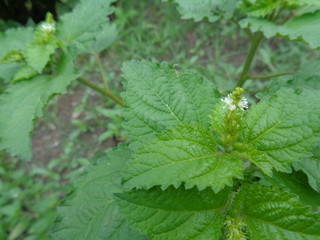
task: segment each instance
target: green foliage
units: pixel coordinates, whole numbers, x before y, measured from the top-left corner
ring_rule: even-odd
[[[227,203],[229,192],[225,190],[216,195],[211,189],[206,189],[200,192],[194,188],[187,190],[182,187],[176,189],[171,187],[164,191],[158,188],[153,188],[148,191],[144,190],[136,190],[129,192],[115,194],[122,212],[131,223],[132,221],[133,226],[145,233],[153,239],[158,240],[170,239],[201,240],[210,239],[219,240],[222,234],[221,231],[223,224],[223,215],[222,217],[223,208]]]
[[[80,177],[74,187],[74,193],[67,198],[59,209],[60,218],[53,231],[53,239],[57,239],[61,240],[68,239],[95,239],[124,240],[130,239],[137,240],[144,239],[141,235],[131,229],[126,221],[120,214],[117,206],[114,202],[112,194],[121,191],[120,181],[124,163],[130,158],[131,152],[126,146],[121,146],[114,150],[110,151],[107,155],[102,155],[95,160],[95,165],[88,169],[88,173]]]
[[[312,13],[307,13],[301,16],[296,17],[291,19],[282,25],[279,25],[273,22],[260,18],[247,18],[240,21],[241,28],[249,28],[253,32],[262,31],[265,37],[270,38],[276,36],[287,37],[292,40],[302,40],[308,44],[312,48],[316,48],[320,47],[320,42],[319,37],[315,31],[320,25],[320,11],[316,11]]]
[[[107,16],[113,12],[113,8],[109,5],[115,0],[99,0],[91,1],[81,0],[76,6],[71,13],[68,13],[62,16],[59,23],[57,27],[57,37],[66,45],[73,45],[80,50],[84,49],[84,44],[93,43],[97,35],[101,34],[104,26],[109,22]],[[109,29],[110,33],[114,34],[116,33]],[[111,34],[111,39],[114,38]]]
[[[164,63],[162,64],[144,61],[140,62],[132,61],[124,64],[122,69],[125,80],[124,86],[127,91],[123,95],[127,109],[124,115],[126,120],[124,127],[128,134],[131,144],[131,148],[136,149],[142,146],[156,135],[162,131],[170,129],[178,125],[199,125],[204,127],[208,126],[207,118],[214,105],[218,100],[219,93],[213,89],[211,84],[204,79],[201,75],[191,71],[180,73],[176,71],[172,65]],[[140,135],[144,135],[143,139]]]
[[[215,22],[223,17],[230,18],[233,14],[237,5],[238,0],[225,0],[227,1],[215,0],[174,0],[178,5],[178,10],[182,16],[183,19],[193,19],[196,21],[200,21],[206,19],[210,22]]]
[[[27,81],[21,81],[10,86],[6,90],[0,97],[0,111],[7,114],[1,114],[0,119],[0,149],[7,149],[12,155],[16,155],[30,160],[32,155],[30,136],[33,126],[33,121],[40,117],[41,117],[43,109],[54,95],[65,93],[69,84],[79,76],[75,72],[72,60],[69,56],[64,56],[61,61],[58,67],[56,76],[48,75],[37,76]]]
[[[33,240],[49,240],[49,235],[48,233],[53,224],[56,217],[56,213],[55,208],[58,204],[59,200],[58,185],[55,180],[58,174],[53,171],[38,168],[30,171],[28,165],[11,158],[10,162],[4,159],[0,156],[1,160],[0,173],[0,189],[1,193],[0,198],[0,239],[16,240],[20,239]]]
[[[128,163],[128,175],[125,179],[125,186],[134,187],[142,187],[149,188],[156,185],[160,185],[164,190],[170,185],[177,187],[184,181],[186,188],[191,188],[196,185],[200,191],[207,187],[211,187],[217,193],[227,185],[232,186],[232,178],[242,178],[243,164],[241,160],[231,155],[217,152],[217,146],[215,140],[210,133],[199,127],[194,127],[184,126],[165,133],[137,152],[135,157]],[[151,162],[150,159],[157,160]]]
[[[294,195],[287,193],[285,193],[279,189],[268,187],[263,187],[256,184],[249,186],[244,186],[238,197],[242,199],[243,205],[239,210],[247,225],[248,230],[250,233],[250,239],[255,240],[264,240],[275,239],[279,240],[294,239],[299,239],[315,240],[320,238],[320,213],[311,214],[310,209],[302,205]]]
[[[245,122],[246,126],[243,133],[244,142],[265,154],[270,165],[277,170],[290,172],[291,167],[291,163],[296,162],[302,158],[309,155],[319,136],[320,104],[319,91],[305,90],[287,90],[279,91],[270,98],[253,107],[246,117]]]

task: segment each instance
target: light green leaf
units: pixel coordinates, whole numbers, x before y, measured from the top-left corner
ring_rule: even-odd
[[[209,125],[208,117],[215,104],[219,101],[220,94],[200,75],[194,72],[190,71],[182,73],[178,73],[172,65],[165,63],[159,64],[159,63],[144,61],[130,61],[123,65],[123,70],[125,81],[124,86],[126,91],[123,96],[127,108],[124,115],[126,121],[123,126],[127,132],[129,139],[131,142],[130,148],[136,149],[144,145],[144,143],[148,142],[157,134],[170,129],[178,125],[199,125],[207,128]]]
[[[14,82],[15,82],[33,77],[38,74],[38,71],[31,67],[27,65],[24,65],[16,72],[12,80]]]
[[[290,239],[299,240],[320,240],[320,214],[311,214],[309,207],[303,206],[295,196],[279,189],[259,185],[255,184],[256,185],[245,186],[241,191],[241,195],[243,198],[243,205],[240,214],[246,222],[251,240],[286,240]]]
[[[149,190],[137,190],[125,193],[115,194],[117,202],[120,206],[120,210],[133,225],[135,227],[145,233],[149,237],[154,240],[183,240],[218,240],[221,236],[221,230],[223,223],[222,208],[226,205],[228,198],[228,191],[223,191],[216,195],[211,189],[206,189],[200,192],[195,189],[185,190],[183,188],[175,189],[172,187],[162,192],[159,188],[153,188]]]
[[[11,155],[17,155],[28,160],[32,157],[30,136],[33,126],[33,121],[38,118],[41,117],[43,108],[47,105],[48,101],[55,95],[65,93],[68,85],[79,76],[74,73],[74,68],[72,60],[65,56],[63,56],[58,67],[57,76],[44,75],[33,78],[29,80],[23,81],[10,85],[4,93],[0,97],[0,149],[7,149]]]
[[[56,48],[58,47],[57,43],[55,39],[51,39],[51,41],[45,44],[41,44],[33,43],[27,46],[27,48],[23,51],[23,55],[25,58],[28,65],[34,69],[41,73],[44,68],[50,60],[50,56],[54,53]]]
[[[0,53],[0,59],[1,59],[9,52],[15,50],[23,50],[26,46],[27,44],[32,42],[33,40],[34,29],[32,28],[26,27],[28,28],[16,28],[10,29],[5,32],[4,33],[0,32],[0,40],[1,44]]]
[[[199,127],[194,127],[184,126],[163,134],[139,151],[133,159],[129,161],[127,175],[124,182],[126,187],[149,188],[156,185],[161,185],[163,189],[171,185],[178,187],[183,181],[187,189],[196,186],[201,190],[207,187],[211,187],[216,193],[227,185],[232,187],[232,178],[242,178],[243,165],[241,160],[231,155],[216,152],[216,143],[214,137],[208,132]]]
[[[109,21],[107,16],[113,12],[113,7],[111,7],[111,3],[115,0],[93,0],[89,1],[85,0],[81,0],[71,13],[66,14],[61,17],[59,23],[57,27],[57,34],[60,39],[67,45],[74,44],[78,47],[83,49],[83,45],[82,47],[81,44],[94,40],[97,34],[101,31],[101,27],[108,23]]]
[[[278,25],[265,19],[249,17],[240,21],[241,28],[245,28],[249,27],[252,32],[262,31],[266,38],[270,38],[276,36],[287,37],[292,40],[302,40],[308,44],[309,44],[311,48],[316,48],[320,47],[320,36],[316,30],[320,28],[320,11],[317,11],[313,13],[307,13],[300,16],[292,19],[282,25]]]
[[[245,126],[243,135],[244,142],[261,152],[266,154],[270,163],[276,170],[290,172],[292,163],[298,161],[302,158],[309,155],[317,140],[320,130],[320,96],[319,91],[315,91],[303,89],[294,90],[288,89],[276,93],[268,99],[251,108],[245,119]]]
[[[214,22],[220,19],[224,16],[226,18],[230,18],[235,10],[238,4],[238,0],[227,0],[223,1],[219,0],[174,0],[178,5],[178,12],[182,15],[182,19],[193,19],[197,22],[206,19],[210,22]]]
[[[241,6],[247,16],[260,17],[264,17],[269,14],[270,14],[274,11],[281,5],[283,4],[283,1],[265,0],[250,0],[246,1],[243,1],[243,6]]]
[[[294,163],[294,166],[296,170],[302,170],[308,177],[309,183],[312,188],[317,191],[320,192],[320,157],[309,157],[311,158],[307,158],[303,159],[301,162]]]
[[[75,183],[74,191],[58,210],[60,221],[55,226],[52,235],[54,240],[68,240],[72,239],[83,240],[140,240],[145,239],[140,234],[130,228],[126,220],[120,214],[117,206],[114,202],[112,193],[121,192],[120,180],[121,182],[121,173],[126,162],[131,157],[131,151],[124,145],[112,150],[105,155],[102,155],[96,159],[96,163],[88,169],[86,174],[80,177]]]
[[[226,115],[228,111],[228,109],[225,104],[226,103],[220,102],[222,103],[217,104],[212,111],[211,115],[210,116],[210,122],[212,130],[217,133],[221,135],[225,134],[224,133],[224,120]]]
[[[102,28],[102,29],[95,37],[93,41],[90,41],[84,44],[83,43],[83,48],[81,49],[81,53],[99,53],[106,49],[116,40],[118,36],[118,32],[115,24],[105,24]]]
[[[15,75],[18,70],[24,65],[21,63],[14,62],[12,63],[4,64],[0,64],[0,79],[3,79],[5,83],[6,83],[10,82]]]

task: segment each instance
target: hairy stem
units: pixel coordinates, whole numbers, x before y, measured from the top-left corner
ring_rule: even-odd
[[[281,76],[290,75],[294,72],[283,72],[285,73],[281,73],[265,76],[249,76],[248,79],[269,79]]]
[[[79,78],[76,80],[83,84],[96,91],[112,99],[113,101],[122,106],[124,106],[123,100],[118,97],[112,93],[112,92],[107,89],[105,89],[101,88],[96,85],[89,82],[82,78]]]
[[[252,38],[252,44],[248,54],[244,65],[237,85],[238,87],[242,87],[248,78],[248,74],[250,70],[255,54],[258,47],[263,37],[263,34],[260,32],[256,33],[255,33]]]

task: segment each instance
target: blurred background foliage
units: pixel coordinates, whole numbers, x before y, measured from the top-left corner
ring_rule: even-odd
[[[48,233],[56,216],[55,208],[65,193],[69,191],[69,184],[77,175],[81,174],[94,155],[107,150],[118,143],[126,140],[122,127],[121,107],[117,106],[107,98],[103,98],[91,90],[74,82],[68,94],[55,99],[50,105],[43,118],[37,123],[33,136],[33,161],[29,163],[12,158],[1,152],[0,159],[0,239],[49,240]],[[119,35],[114,44],[99,56],[93,55],[83,56],[78,63],[79,69],[86,74],[87,79],[102,86],[97,57],[100,58],[111,88],[116,92],[121,92],[121,65],[126,60],[143,58],[160,61],[169,61],[176,64],[176,69],[195,69],[215,83],[221,92],[228,91],[234,88],[236,79],[239,74],[250,43],[247,37],[236,24],[229,22],[210,23],[205,21],[196,23],[192,21],[181,20],[174,4],[159,0],[149,1],[139,1],[123,0],[115,2],[116,12],[109,18],[117,24]],[[264,75],[280,72],[297,71],[311,60],[319,57],[319,53],[310,49],[304,44],[278,38],[263,41],[255,60],[256,64],[253,74]],[[30,0],[26,1],[12,0],[0,0],[0,30],[4,31],[9,28],[22,25],[31,26],[43,20],[49,10],[58,21],[60,15],[71,10],[78,0]],[[249,81],[245,85],[248,94],[257,92],[266,87],[266,82]]]

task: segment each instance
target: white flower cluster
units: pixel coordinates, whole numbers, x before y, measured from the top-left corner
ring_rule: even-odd
[[[41,29],[46,32],[53,32],[57,29],[55,29],[55,25],[54,24],[46,23],[42,23],[41,25]]]
[[[230,111],[235,111],[237,107],[234,102],[231,96],[232,96],[231,92],[229,95],[228,93],[228,96],[220,100],[226,104],[226,107],[228,107]],[[248,108],[248,102],[246,98],[245,97],[241,97],[243,98],[239,101],[238,106],[242,111],[243,111]]]

